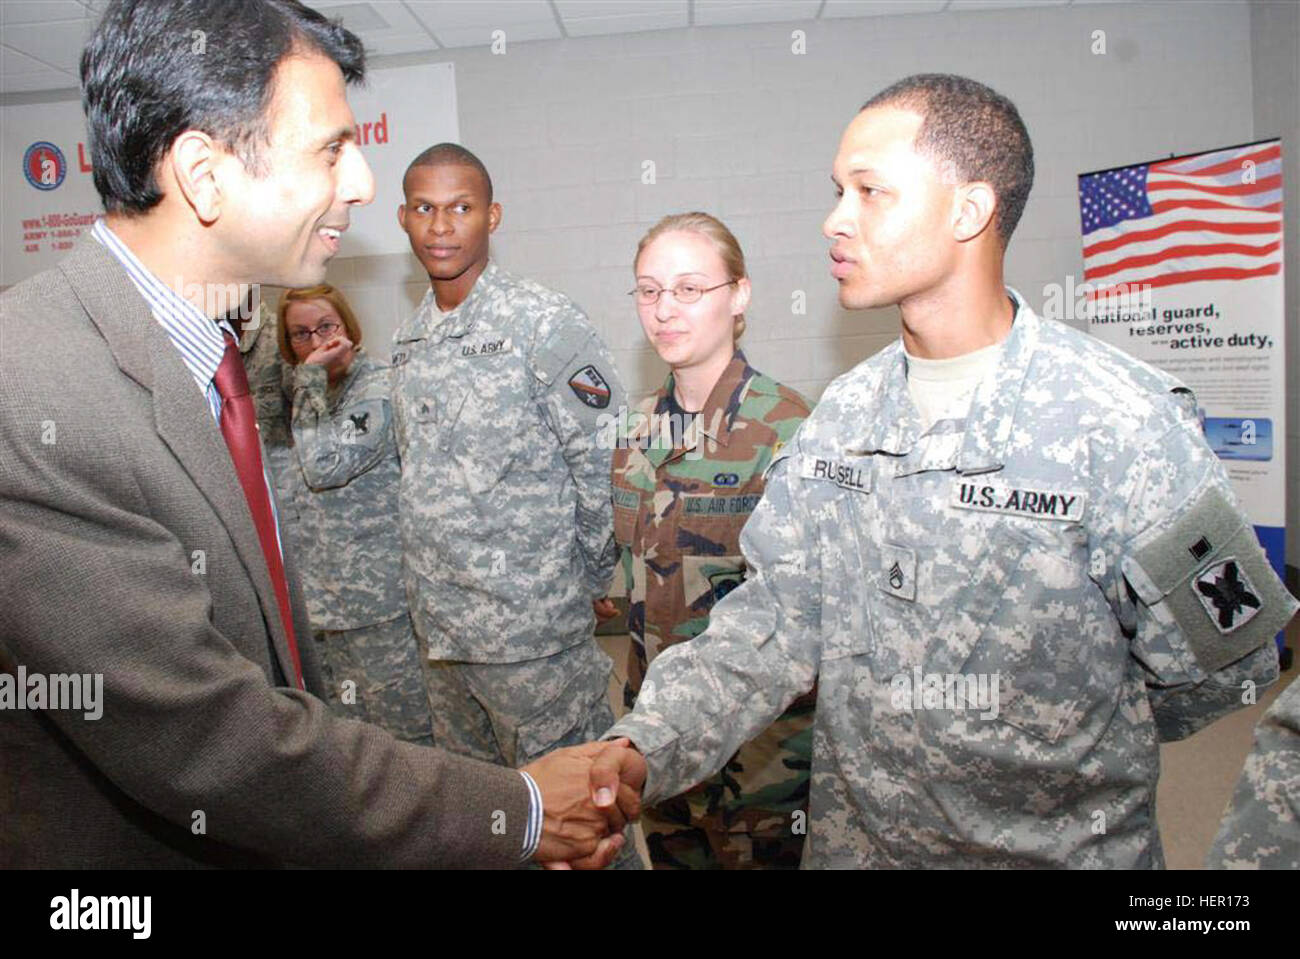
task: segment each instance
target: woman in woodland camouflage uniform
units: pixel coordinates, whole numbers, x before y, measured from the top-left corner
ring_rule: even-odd
[[[708,213],[666,216],[641,239],[635,260],[636,287],[632,292],[645,336],[671,370],[662,388],[631,413],[612,462],[615,530],[630,605],[628,621],[632,639],[625,699],[631,709],[650,660],[666,646],[689,640],[705,629],[712,606],[744,579],[745,569],[737,539],[762,494],[764,469],[810,411],[802,396],[752,368],[737,345],[750,295],[743,254],[732,232]],[[811,695],[794,703],[772,726],[737,752],[718,775],[681,795],[643,812],[642,822],[654,868],[797,868],[806,827],[813,702]],[[597,603],[597,615],[612,616],[613,606],[606,600]]]

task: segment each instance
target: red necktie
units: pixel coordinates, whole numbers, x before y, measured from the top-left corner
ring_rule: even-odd
[[[222,400],[220,425],[256,528],[276,597],[281,620],[287,636],[299,688],[303,688],[301,665],[293,628],[290,602],[274,520],[264,474],[254,408],[242,359],[233,336],[225,332],[225,352],[214,377],[214,383]]]

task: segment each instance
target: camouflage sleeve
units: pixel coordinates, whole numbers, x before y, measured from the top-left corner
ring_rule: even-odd
[[[556,437],[576,492],[575,522],[576,544],[584,564],[586,592],[593,598],[604,596],[613,575],[618,556],[614,542],[611,476],[612,446],[605,438],[609,409],[618,410],[627,398],[610,353],[586,319],[578,311],[566,322],[559,323],[534,354],[534,373],[542,389],[538,400],[543,417]]]
[[[302,364],[294,368],[292,428],[295,451],[309,487],[316,490],[340,487],[372,468],[384,458],[391,439],[391,407],[387,377],[362,373],[368,380],[358,385],[357,395],[331,414],[326,397],[327,374],[323,367],[313,364]],[[387,373],[383,367],[373,372]]]
[[[1254,744],[1207,859],[1208,868],[1253,868],[1300,869],[1300,682],[1293,681],[1266,713],[1255,732]]]
[[[737,749],[773,722],[795,698],[813,688],[820,657],[822,587],[818,525],[804,506],[796,473],[785,456],[773,463],[764,497],[741,533],[740,545],[750,570],[748,578],[712,608],[708,629],[690,642],[672,645],[653,660],[633,711],[617,723],[605,736],[628,736],[646,758],[649,770],[644,796],[648,804],[676,795],[718,771]]]
[[[1293,616],[1297,605],[1272,570],[1216,456],[1206,444],[1195,421],[1184,418],[1136,456],[1117,480],[1117,495],[1125,499],[1122,528],[1117,528],[1115,556],[1108,557],[1106,548],[1093,552],[1093,570],[1119,569],[1109,594],[1122,626],[1131,635],[1130,650],[1144,669],[1160,741],[1179,740],[1253,700],[1253,692],[1277,679],[1277,656],[1271,639]]]

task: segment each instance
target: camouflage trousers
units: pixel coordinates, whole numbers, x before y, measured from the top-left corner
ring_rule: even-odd
[[[327,686],[327,700],[334,712],[345,718],[355,719],[381,726],[399,739],[422,745],[433,745],[434,741],[427,689],[422,681],[420,652],[409,613],[379,624],[343,631],[319,631],[314,634],[321,657],[322,676]]]
[[[483,664],[433,660],[427,661],[424,669],[432,712],[435,744],[452,752],[491,763],[519,768],[555,749],[596,740],[615,722],[608,698],[612,662],[591,638],[570,649],[539,659],[507,664]],[[611,868],[645,869],[628,827],[624,845]]]
[[[798,869],[807,833],[815,694],[809,694],[793,703],[773,724],[739,749],[718,774],[686,792],[643,810],[641,821],[654,870],[709,869]],[[630,710],[645,670],[644,651],[634,640],[629,665],[630,680],[623,693]]]

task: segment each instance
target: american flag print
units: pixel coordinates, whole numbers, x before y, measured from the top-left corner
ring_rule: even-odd
[[[1079,190],[1084,249],[1084,276],[1093,299],[1133,290],[1209,280],[1234,280],[1279,274],[1282,264],[1282,182],[1280,141],[1269,141],[1079,176]]]

